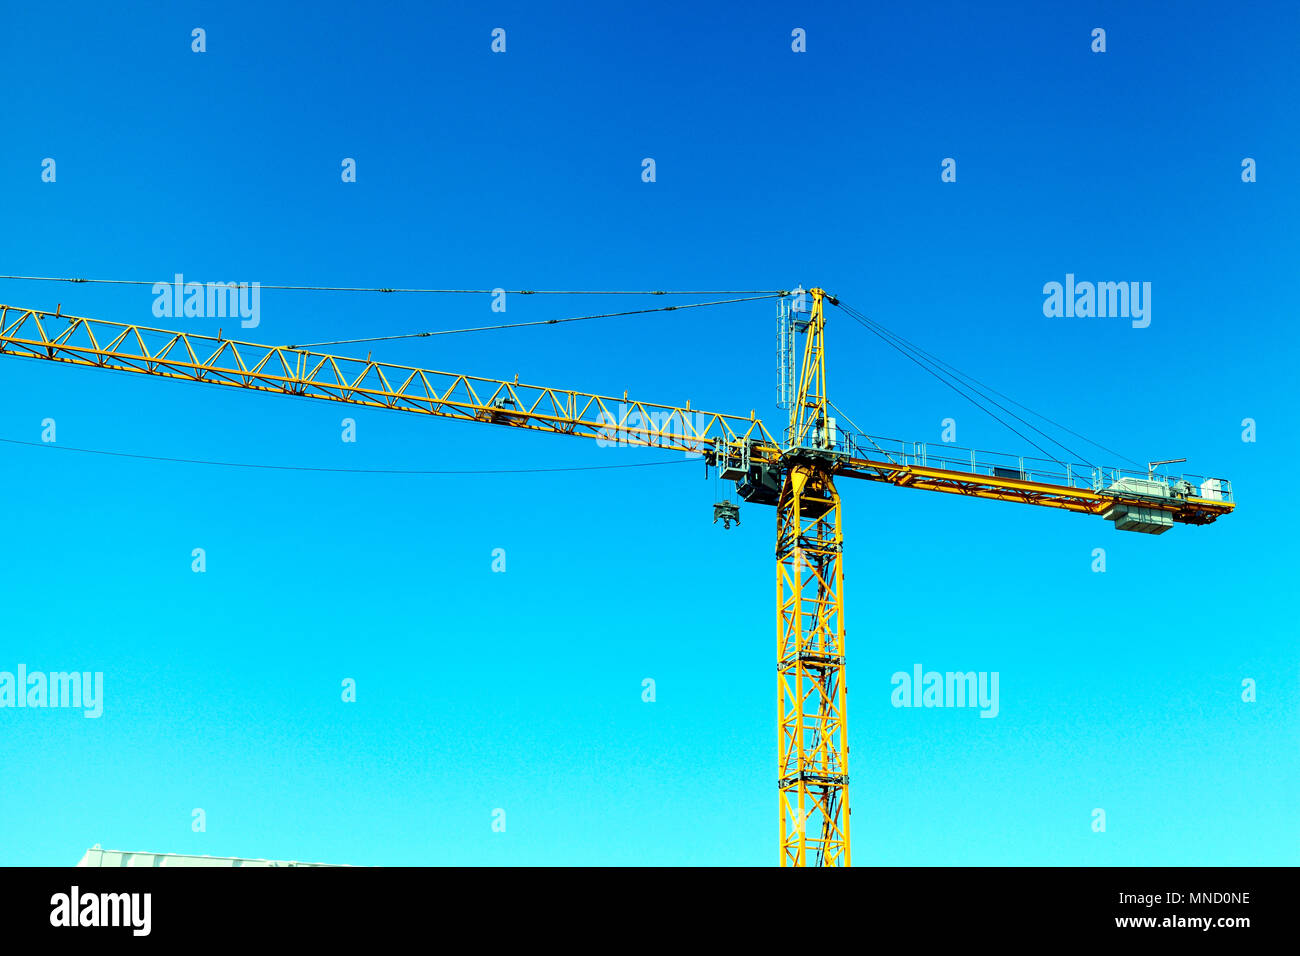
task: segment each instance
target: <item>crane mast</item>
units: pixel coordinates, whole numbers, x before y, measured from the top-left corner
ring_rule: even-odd
[[[233,341],[220,336],[151,328],[0,305],[0,354],[420,414],[676,451],[700,456],[748,502],[775,506],[778,691],[778,780],[780,815],[780,866],[850,866],[851,859],[845,660],[842,511],[835,478],[854,478],[901,487],[1047,507],[1104,517],[1121,530],[1159,535],[1176,524],[1207,525],[1235,509],[1230,482],[1216,478],[1165,478],[1155,468],[1181,459],[1152,462],[1141,472],[1028,459],[883,439],[843,431],[831,415],[826,383],[825,304],[839,301],[818,287],[781,299],[778,404],[789,415],[779,439],[754,415],[731,415],[576,391],[390,364],[298,348]],[[715,504],[715,517],[739,521],[737,504]]]
[[[802,367],[790,406],[790,421],[781,462],[784,472],[776,509],[778,701],[778,785],[780,793],[780,866],[849,866],[851,861],[845,666],[841,507],[832,472],[835,454],[827,406],[824,337],[824,291],[813,288],[811,310],[791,312],[793,353],[803,335]]]

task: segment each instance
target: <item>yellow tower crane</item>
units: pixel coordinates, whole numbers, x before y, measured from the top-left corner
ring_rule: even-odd
[[[746,501],[776,506],[779,846],[781,866],[847,866],[851,863],[841,508],[835,478],[857,478],[905,487],[1042,506],[1104,517],[1121,530],[1160,534],[1176,524],[1209,524],[1235,508],[1228,480],[1161,476],[1154,461],[1144,473],[993,454],[875,438],[839,428],[827,396],[824,305],[839,302],[819,287],[781,299],[781,406],[790,413],[778,440],[752,412],[746,417],[553,388],[389,364],[286,346],[270,346],[0,305],[0,354],[198,382],[700,454]],[[726,526],[738,518],[738,505],[725,500],[713,508]]]

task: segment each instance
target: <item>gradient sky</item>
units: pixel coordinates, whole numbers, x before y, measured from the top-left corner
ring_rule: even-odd
[[[1232,479],[1240,511],[1218,524],[1146,537],[1068,513],[844,481],[854,859],[857,864],[1294,864],[1300,861],[1300,687],[1294,602],[1299,526],[1288,485],[1296,470],[1297,83],[1295,4],[870,4],[452,4],[176,4],[12,4],[0,18],[2,273],[22,275],[396,287],[767,290],[815,284],[1002,392],[1135,460],[1188,457],[1187,471]],[[0,438],[35,443],[51,417],[62,449],[0,444],[5,520],[0,669],[103,671],[105,713],[0,709],[0,864],[72,864],[88,846],[362,864],[775,864],[777,857],[772,509],[744,504],[738,530],[709,523],[716,489],[699,462],[614,470],[447,478],[289,472],[115,459],[65,449],[325,468],[440,470],[551,468],[678,459],[649,451],[0,357]],[[772,302],[357,347],[384,360],[763,417],[777,424]],[[873,435],[937,442],[949,416],[964,447],[1036,452],[833,309],[827,329],[832,399]],[[266,291],[253,341],[302,342],[500,322],[486,298]],[[213,333],[214,319],[155,320],[149,287],[0,281],[0,303]],[[1152,323],[1044,317],[1042,286],[1065,278],[1152,282]],[[890,675],[924,668],[1000,672],[1000,711],[892,708]],[[510,322],[664,304],[663,300],[511,298]],[[489,51],[492,28],[507,29],[507,53]],[[939,182],[944,157],[957,159],[957,183]],[[357,442],[339,440],[343,416],[357,419]],[[192,28],[207,30],[207,53],[190,51]],[[1258,182],[1241,182],[1242,158],[1257,160]],[[343,158],[357,160],[357,183],[340,182]],[[357,703],[340,701],[342,679],[357,680]],[[207,573],[191,572],[193,548],[207,549]],[[790,51],[793,28],[807,30],[807,53]],[[656,159],[657,182],[641,182],[642,158]],[[1242,679],[1257,681],[1258,702],[1241,702]],[[57,160],[57,182],[41,182],[43,158]],[[1095,807],[1107,810],[1107,833],[1090,830]]]

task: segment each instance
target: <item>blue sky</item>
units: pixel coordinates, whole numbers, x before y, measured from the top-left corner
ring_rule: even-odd
[[[1300,857],[1294,514],[1297,219],[1295,5],[1074,4],[749,5],[738,10],[668,2],[647,6],[246,4],[25,5],[3,13],[3,274],[387,287],[753,289],[817,285],[1004,393],[1135,460],[1189,457],[1188,470],[1232,479],[1240,511],[1214,526],[1126,536],[1097,518],[844,481],[854,859],[859,864],[1295,864]],[[484,477],[382,476],[219,468],[0,445],[0,486],[6,498],[0,669],[103,671],[106,713],[0,709],[0,863],[70,864],[91,846],[364,864],[775,864],[776,843],[773,511],[748,504],[732,532],[710,523],[715,487],[700,465]],[[61,446],[181,458],[354,469],[554,468],[669,459],[658,453],[0,357],[0,438],[36,442],[51,417]],[[761,416],[776,423],[773,306],[765,302],[653,316],[360,346],[389,361]],[[828,326],[831,398],[873,435],[937,442],[951,416],[960,446],[1035,452],[834,310]],[[485,298],[265,291],[255,341],[294,343],[499,322]],[[213,319],[155,320],[149,287],[0,281],[0,303],[213,333]],[[1000,713],[891,707],[892,673],[925,668],[1000,672]],[[1042,286],[1065,278],[1152,282],[1152,323],[1044,317]],[[629,307],[625,298],[511,298],[507,319],[520,322]],[[343,415],[357,419],[357,442],[339,440]],[[1092,28],[1106,28],[1107,52],[1090,52]],[[489,51],[494,27],[507,30],[507,53]],[[957,182],[939,182],[943,158],[957,160]],[[340,701],[341,679],[357,680],[357,702]],[[1241,182],[1242,158],[1257,161],[1258,182]],[[807,53],[790,51],[793,28],[807,30]],[[357,182],[340,182],[343,158],[357,160]],[[190,571],[194,547],[207,550],[207,573]],[[192,28],[206,29],[207,52],[191,52]],[[491,572],[492,549],[506,549],[507,573]],[[1241,702],[1242,679],[1257,681],[1258,702]]]

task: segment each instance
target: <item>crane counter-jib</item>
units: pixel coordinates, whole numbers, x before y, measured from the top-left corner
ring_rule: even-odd
[[[1145,495],[1121,494],[1107,491],[1097,491],[1049,482],[990,476],[866,460],[852,460],[839,465],[835,475],[885,482],[896,486],[965,495],[987,499],[1025,503],[1103,516],[1116,521],[1121,530],[1147,530],[1151,533],[1160,533],[1156,528],[1167,529],[1171,523],[1207,524],[1235,509],[1234,502],[1177,492],[1168,481],[1156,482],[1162,492]],[[1147,518],[1141,524],[1152,525],[1151,529],[1125,526],[1136,523],[1135,513]],[[1144,515],[1147,510],[1158,514]]]

